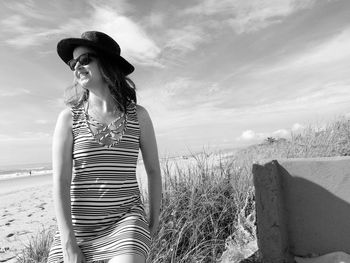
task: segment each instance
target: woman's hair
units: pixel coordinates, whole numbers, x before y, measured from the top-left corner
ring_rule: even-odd
[[[136,95],[136,87],[133,81],[129,78],[119,69],[116,61],[112,61],[102,54],[96,52],[98,56],[99,66],[102,77],[107,84],[118,109],[125,112],[128,104],[137,102]],[[70,106],[79,106],[87,100],[89,96],[89,91],[81,87],[75,79],[74,84],[67,89],[65,93],[65,103]]]

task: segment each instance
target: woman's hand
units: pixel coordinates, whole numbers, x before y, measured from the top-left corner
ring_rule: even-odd
[[[86,261],[86,260],[79,246],[77,245],[68,245],[66,249],[63,249],[63,255],[64,263],[85,263]]]
[[[156,235],[158,226],[159,224],[158,219],[157,222],[153,222],[155,221],[151,219],[149,225],[150,235],[152,239],[155,235]]]

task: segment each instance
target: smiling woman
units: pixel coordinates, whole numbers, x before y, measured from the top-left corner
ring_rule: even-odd
[[[155,232],[158,225],[161,194],[161,180],[156,141],[151,120],[146,110],[136,103],[135,85],[126,76],[134,71],[134,67],[120,56],[120,46],[111,38],[102,32],[90,31],[82,34],[82,38],[72,38],[61,40],[57,47],[58,54],[73,72],[75,87],[81,90],[80,94],[72,97],[67,101],[70,108],[61,112],[56,125],[53,143],[53,158],[54,198],[58,227],[49,257],[48,262],[90,262],[101,261],[139,263],[145,262],[149,252],[151,237]],[[136,169],[139,150],[141,151],[149,182],[150,213],[147,218],[140,196],[139,187],[136,178]]]

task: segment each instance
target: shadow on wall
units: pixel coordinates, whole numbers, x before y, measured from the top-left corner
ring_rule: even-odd
[[[256,192],[258,233],[258,244],[264,258],[273,262],[278,262],[282,259],[292,263],[294,255],[306,257],[322,255],[337,251],[342,251],[350,254],[350,158],[325,158],[323,159],[292,159],[268,162],[263,166],[255,164],[253,167],[254,181]]]
[[[286,209],[287,233],[290,253],[294,255],[305,256],[313,254],[320,255],[336,251],[343,251],[350,254],[350,204],[319,185],[302,177],[292,177],[284,168],[280,166],[280,169],[283,175],[284,200]],[[347,189],[350,193],[350,188]]]

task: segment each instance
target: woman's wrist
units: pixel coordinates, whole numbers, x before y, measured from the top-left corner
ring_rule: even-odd
[[[76,238],[74,234],[75,233],[64,233],[66,234],[61,234],[61,241],[63,246],[73,246],[77,244]]]

